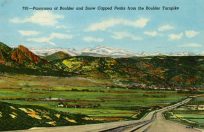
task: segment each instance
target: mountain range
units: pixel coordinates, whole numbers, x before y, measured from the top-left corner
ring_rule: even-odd
[[[75,50],[77,49],[73,49],[69,48],[71,49],[56,48],[42,48],[44,49],[40,48],[39,49],[37,48],[29,48],[30,50],[31,51],[36,54],[40,56],[47,56],[53,54],[57,52],[63,52],[69,54],[71,56],[76,56],[80,55],[79,51]]]
[[[30,50],[22,45],[20,45],[16,48],[11,48],[9,47],[5,44],[0,42],[0,67],[2,72],[13,72],[34,74],[41,75],[39,74],[45,75],[49,74],[52,75],[57,73],[60,72],[60,69],[54,65],[48,62],[48,60],[44,59],[30,51]]]
[[[100,55],[105,52],[107,56],[108,55],[119,55],[116,53],[122,53],[124,50],[116,50],[119,52],[112,52],[112,49],[107,49],[103,47],[96,49],[89,50],[91,49],[84,50],[84,54],[73,56],[68,53],[63,51],[59,51],[50,55],[43,56],[39,56],[34,53],[27,48],[21,45],[16,48],[9,48],[6,44],[0,43],[0,72],[7,73],[14,73],[38,75],[61,76],[78,76],[87,78],[104,79],[108,80],[113,82],[113,86],[121,84],[126,87],[157,88],[155,87],[165,88],[169,87],[174,88],[202,88],[204,85],[204,56],[166,56],[162,55],[152,56],[128,57],[119,57],[114,58],[105,56],[89,56],[87,53],[91,51]]]
[[[132,52],[127,50],[116,48],[109,47],[105,46],[96,46],[98,47],[90,48],[85,48],[81,50],[71,49],[72,48],[67,49],[57,48],[43,48],[45,49],[30,48],[31,51],[40,56],[45,56],[50,55],[57,52],[62,51],[65,53],[69,54],[71,56],[89,56],[100,57],[104,57],[121,58],[131,57],[154,56],[159,56],[163,55],[168,56],[203,56],[204,54],[204,53],[197,53],[197,54],[190,52],[185,51],[181,52],[172,52],[166,53],[156,52],[143,52],[145,51],[137,52]]]

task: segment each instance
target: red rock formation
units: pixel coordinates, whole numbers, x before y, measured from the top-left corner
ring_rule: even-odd
[[[19,49],[15,49],[11,54],[11,59],[20,64],[22,64],[25,60],[26,62],[26,57]]]
[[[31,52],[30,50],[22,45],[20,45],[19,44],[18,49],[21,51],[33,61],[31,62],[35,62],[33,63],[38,64],[40,61],[40,57]]]
[[[5,62],[2,54],[0,50],[0,64],[5,64]]]
[[[0,58],[0,64],[5,64],[5,61]]]

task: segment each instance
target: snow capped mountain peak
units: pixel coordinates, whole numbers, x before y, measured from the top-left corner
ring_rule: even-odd
[[[73,48],[63,49],[65,48],[46,48],[42,49],[38,48],[39,49],[34,48],[30,48],[31,51],[38,55],[43,56],[50,55],[57,52],[62,51],[69,54],[71,56],[87,56],[104,57],[122,58],[137,56],[159,56],[163,55],[170,56],[197,56],[195,55],[203,56],[204,54],[204,52],[199,54],[197,54],[190,52],[185,51],[181,52],[175,52],[163,53],[158,51],[152,52],[143,52],[145,51],[137,52],[131,52],[123,49],[110,47],[104,46],[96,46],[98,47],[90,48],[85,48],[81,50],[77,50]]]
[[[30,50],[36,54],[41,56],[45,56],[53,54],[57,52],[62,51],[72,56],[76,56],[79,55],[79,54],[76,49],[70,49],[72,48],[67,49],[59,48],[46,48],[42,49],[30,48]]]
[[[134,56],[134,53],[127,51],[122,49],[109,47],[103,46],[98,46],[94,48],[86,48],[81,51],[81,55],[83,55],[92,56],[92,55],[104,57],[127,57]]]

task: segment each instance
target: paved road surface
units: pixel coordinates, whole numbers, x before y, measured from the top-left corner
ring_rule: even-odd
[[[187,99],[174,105],[170,106],[167,107],[162,109],[157,112],[156,117],[154,120],[155,121],[152,121],[151,125],[150,125],[144,130],[147,132],[156,132],[160,131],[165,132],[201,132],[201,130],[189,128],[186,128],[186,126],[175,122],[170,121],[165,119],[162,113],[169,110],[173,109],[183,104],[187,103],[192,99],[190,98]]]
[[[157,117],[156,118],[152,123],[149,128],[147,128],[146,132],[160,132],[158,131],[165,132],[199,132],[201,131],[190,128],[185,128],[187,127],[181,124],[176,123],[171,121],[165,120],[162,114],[162,112],[158,112],[160,113],[157,113]]]

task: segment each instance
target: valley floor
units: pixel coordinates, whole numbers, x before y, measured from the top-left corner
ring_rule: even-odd
[[[74,77],[67,78],[61,77],[30,76],[26,75],[11,75],[5,74],[0,76],[0,101],[19,105],[40,106],[44,108],[54,110],[60,112],[82,115],[86,115],[96,122],[108,122],[126,120],[132,120],[139,119],[147,113],[153,110],[159,109],[166,106],[178,101],[190,95],[188,93],[178,93],[177,91],[153,90],[133,88],[110,87],[111,83],[113,83],[108,80],[100,80],[88,78]]]

